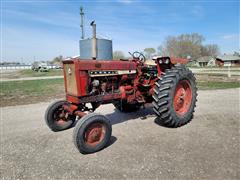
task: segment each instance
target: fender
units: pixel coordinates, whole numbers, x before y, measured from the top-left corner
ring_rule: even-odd
[[[169,64],[169,61],[172,65],[179,64],[186,64],[190,61],[189,60],[185,58],[181,58],[170,56],[157,56],[152,58],[154,59],[152,60],[155,60],[157,64]]]

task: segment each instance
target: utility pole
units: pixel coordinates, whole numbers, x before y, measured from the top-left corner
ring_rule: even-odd
[[[83,7],[80,7],[80,13],[81,19],[81,23],[80,28],[81,26],[81,30],[82,36],[81,34],[81,39],[84,39],[84,16]]]

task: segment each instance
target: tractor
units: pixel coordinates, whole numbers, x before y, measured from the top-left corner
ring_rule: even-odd
[[[56,101],[48,107],[45,114],[45,119],[46,123],[51,130],[55,132],[65,130],[74,126],[73,135],[73,142],[80,153],[85,154],[97,152],[107,146],[110,141],[112,130],[112,126],[110,120],[105,116],[94,112],[101,104],[112,103],[116,109],[124,113],[139,111],[148,103],[152,103],[153,110],[156,115],[156,122],[164,126],[171,128],[175,128],[183,126],[192,120],[197,98],[197,89],[194,75],[185,65],[188,61],[188,59],[165,56],[157,56],[150,60],[146,60],[145,56],[139,52],[133,52],[131,58],[126,60],[98,60],[74,58],[63,61],[64,85],[65,83],[66,100]]]

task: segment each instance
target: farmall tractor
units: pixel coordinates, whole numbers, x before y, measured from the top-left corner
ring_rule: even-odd
[[[152,65],[145,62],[145,58],[143,54],[135,52],[130,60],[113,60],[109,61],[99,60],[87,60],[76,58],[64,61],[63,64],[66,100],[58,101],[50,105],[46,111],[45,116],[46,123],[53,132],[62,131],[74,126],[73,139],[75,145],[80,152],[84,154],[91,153],[101,150],[109,143],[112,131],[112,126],[110,120],[103,115],[94,112],[101,104],[112,103],[116,109],[124,113],[138,111],[143,106],[148,103],[152,103],[152,108],[156,115],[156,121],[163,126],[175,128],[185,125],[192,120],[196,101],[197,92],[195,78],[192,72],[183,65],[189,60],[180,58],[168,57],[157,57],[152,61],[156,63]]]

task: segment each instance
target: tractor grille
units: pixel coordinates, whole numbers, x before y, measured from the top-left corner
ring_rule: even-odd
[[[75,65],[73,64],[64,64],[64,70],[66,78],[66,82],[65,87],[66,85],[66,90],[68,94],[77,95],[76,77],[75,70]]]

